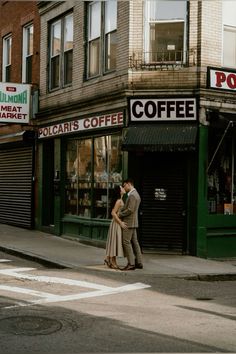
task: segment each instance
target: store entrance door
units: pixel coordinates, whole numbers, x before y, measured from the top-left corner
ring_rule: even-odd
[[[144,154],[142,161],[142,171],[141,194],[142,200],[140,212],[140,241],[143,249],[154,249],[160,251],[167,252],[182,253],[186,251],[186,218],[185,191],[186,179],[184,156],[172,153],[166,154],[148,153],[150,154]]]
[[[43,149],[43,177],[42,197],[43,195],[42,202],[42,224],[43,230],[50,233],[54,227],[54,183],[53,185],[54,177],[54,140],[49,140],[44,142]]]

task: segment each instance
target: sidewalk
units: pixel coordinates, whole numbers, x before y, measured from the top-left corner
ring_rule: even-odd
[[[98,271],[114,271],[107,268],[103,263],[105,250],[101,248],[86,245],[78,241],[71,240],[34,230],[29,230],[15,227],[3,224],[0,224],[0,251],[17,255],[34,260],[40,263],[47,263],[51,266],[63,267],[75,269],[92,269]],[[144,253],[143,257],[144,265],[144,269],[134,271],[143,274],[158,276],[191,277],[204,280],[227,279],[236,279],[236,258],[229,260],[208,260],[190,256],[174,255],[165,255]],[[122,266],[126,264],[125,260],[121,259],[118,263]]]

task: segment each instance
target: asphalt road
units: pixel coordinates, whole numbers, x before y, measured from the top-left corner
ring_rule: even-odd
[[[236,285],[236,281],[220,281],[214,282],[196,281],[167,277],[140,276],[138,272],[125,273],[107,270],[99,273],[94,271],[80,272],[74,270],[45,268],[41,265],[15,257],[0,253],[0,354],[57,353],[163,353],[178,352],[183,353],[236,352],[235,324]]]

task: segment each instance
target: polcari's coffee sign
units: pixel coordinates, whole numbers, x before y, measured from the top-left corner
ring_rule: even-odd
[[[170,98],[166,99],[148,98],[131,98],[129,102],[130,116],[130,120],[133,122],[142,122],[165,121],[191,121],[196,120],[196,98]]]
[[[38,135],[38,139],[46,138],[73,133],[90,130],[94,130],[102,128],[109,128],[121,126],[123,125],[123,112],[117,112],[96,116],[90,117],[69,121],[48,126],[39,128]]]
[[[5,83],[0,83],[0,123],[17,123],[24,124],[29,123],[30,115],[30,85],[25,84]]]

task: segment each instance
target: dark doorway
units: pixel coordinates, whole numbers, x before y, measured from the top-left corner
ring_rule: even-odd
[[[182,253],[186,251],[186,185],[186,162],[182,154],[148,153],[150,154],[144,154],[140,161],[141,165],[141,178],[140,189],[142,199],[140,217],[140,240],[143,249],[153,249],[166,252]]]
[[[54,140],[49,140],[44,142],[43,147],[43,185],[42,214],[42,225],[46,231],[50,231],[50,228],[54,226]]]

